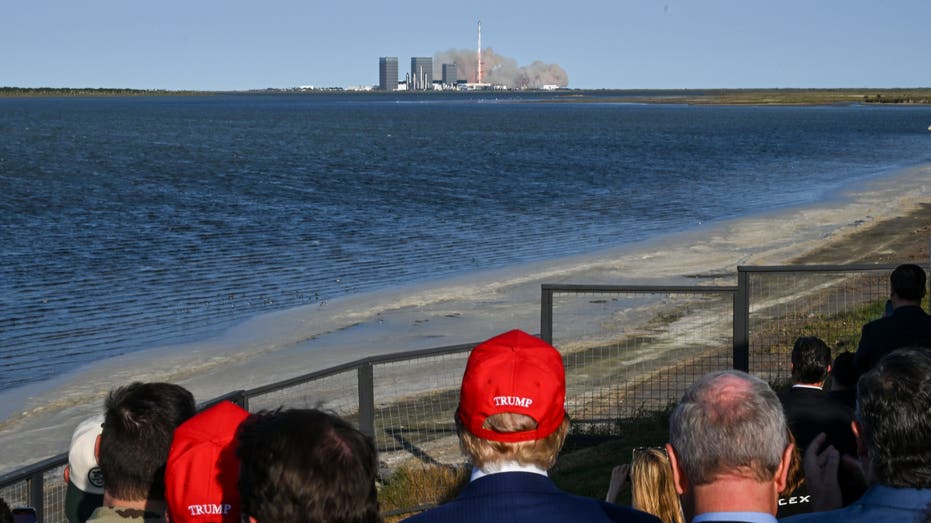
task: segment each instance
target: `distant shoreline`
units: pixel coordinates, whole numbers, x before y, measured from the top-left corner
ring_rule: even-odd
[[[236,91],[215,91],[105,88],[42,88],[0,87],[0,98],[88,97],[163,96],[195,96],[260,94],[349,95],[390,94],[402,97],[415,95],[426,96],[474,96],[478,94],[493,94],[497,97],[517,96],[528,93],[551,94],[549,98],[536,101],[542,103],[623,103],[713,105],[808,105],[865,104],[931,105],[931,88],[888,88],[878,89],[860,88],[824,89],[793,88],[699,89],[584,89],[485,91],[435,91],[397,92],[348,90],[335,88],[319,89],[267,89]]]

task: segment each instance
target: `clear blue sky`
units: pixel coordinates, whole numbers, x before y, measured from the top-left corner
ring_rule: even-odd
[[[564,67],[574,88],[842,87],[931,87],[931,0],[759,0],[577,0],[573,1],[471,0],[467,1],[383,0],[164,0],[149,2],[118,0],[30,0],[3,3],[0,16],[0,86],[115,87],[207,90],[377,84],[378,56],[398,56],[402,73],[411,56],[427,56],[452,48],[475,48],[475,20],[483,21],[483,44],[525,66],[536,59]]]

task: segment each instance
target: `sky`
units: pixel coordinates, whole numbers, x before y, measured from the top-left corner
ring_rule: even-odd
[[[152,3],[121,0],[49,0],[3,1],[0,7],[0,86],[99,87],[182,90],[235,90],[294,87],[303,85],[347,87],[378,84],[378,57],[398,56],[402,78],[411,56],[432,56],[439,51],[476,48],[476,20],[482,20],[483,45],[526,66],[536,60],[561,66],[569,75],[569,88],[598,89],[804,87],[931,87],[931,0],[767,0],[536,0],[475,0],[454,2],[415,0],[160,0]]]

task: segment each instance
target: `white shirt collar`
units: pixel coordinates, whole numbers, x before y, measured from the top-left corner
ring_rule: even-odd
[[[470,481],[474,481],[488,475],[507,472],[525,472],[538,474],[544,476],[548,476],[547,472],[543,469],[531,464],[526,465],[522,465],[516,462],[509,461],[489,464],[486,469],[481,469],[477,467],[473,467]]]
[[[794,388],[806,388],[811,389],[822,390],[822,387],[813,385],[803,384],[795,384],[791,387]]]

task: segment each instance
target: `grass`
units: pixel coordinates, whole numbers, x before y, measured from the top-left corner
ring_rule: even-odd
[[[635,91],[611,90],[570,92],[571,98],[567,96],[554,101],[589,102],[683,103],[695,105],[808,105],[871,103],[925,104],[931,103],[931,89],[926,88],[906,89],[782,89],[772,88],[766,89],[639,90]]]
[[[451,466],[427,464],[412,461],[396,469],[382,484],[378,494],[382,512],[386,515],[385,522],[399,521],[411,515],[410,510],[416,507],[437,505],[442,504],[456,497],[461,489],[467,484],[470,474],[470,468],[466,466]]]
[[[630,461],[633,448],[644,446],[661,446],[668,439],[668,417],[673,405],[663,410],[655,412],[642,412],[636,417],[620,420],[612,427],[594,428],[583,426],[572,429],[555,467],[550,472],[550,476],[558,487],[568,492],[598,499],[605,498],[613,466]],[[471,469],[467,466],[430,465],[412,461],[396,469],[382,484],[379,491],[379,501],[387,523],[400,521],[419,509],[444,503],[456,497],[468,481]],[[618,503],[630,504],[629,490],[620,494]]]
[[[640,411],[636,416],[617,420],[613,427],[604,427],[604,435],[590,430],[573,430],[554,468],[550,471],[550,475],[558,487],[568,492],[602,500],[606,495],[612,468],[617,465],[630,462],[633,449],[646,446],[660,446],[668,442],[669,416],[675,404],[671,404],[659,411]],[[618,502],[622,504],[630,504],[629,490],[621,493]]]
[[[126,96],[186,96],[208,94],[200,91],[170,91],[162,89],[97,88],[55,88],[49,87],[31,88],[9,87],[0,87],[0,98],[39,97],[103,97]]]
[[[580,103],[593,102],[684,103],[698,105],[706,104],[737,105],[813,105],[863,103],[872,104],[931,104],[931,88],[897,89],[770,89],[727,89],[611,90],[572,90],[556,92],[553,99],[547,101]],[[179,91],[112,88],[60,88],[42,87],[38,88],[0,87],[0,97],[16,97],[123,96],[149,96],[215,94],[211,91]],[[293,89],[266,89],[253,92],[291,92]],[[509,92],[497,92],[496,96],[506,96]],[[447,96],[456,93],[443,92]],[[329,93],[333,90],[319,90]]]

